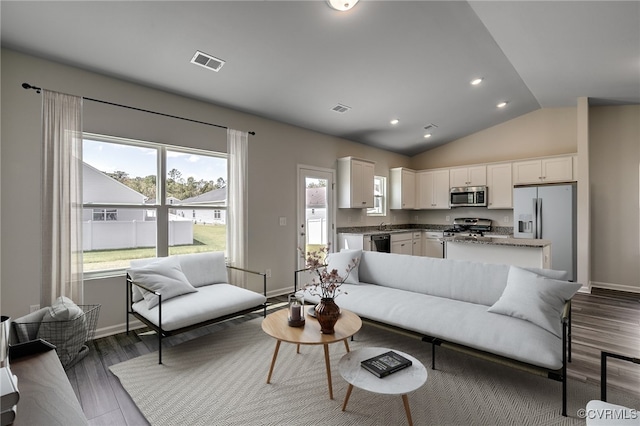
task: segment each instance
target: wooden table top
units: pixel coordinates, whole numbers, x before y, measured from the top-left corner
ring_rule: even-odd
[[[328,344],[344,340],[352,336],[360,330],[362,322],[359,316],[347,310],[342,309],[341,314],[334,328],[336,333],[332,334],[324,334],[320,332],[320,325],[316,319],[306,314],[304,327],[290,327],[288,324],[288,309],[283,309],[268,315],[262,322],[262,328],[265,333],[278,340],[296,344],[304,344],[311,345]]]

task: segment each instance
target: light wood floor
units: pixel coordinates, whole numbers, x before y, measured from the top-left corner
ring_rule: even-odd
[[[590,294],[576,294],[572,304],[572,329],[573,333],[572,362],[568,365],[569,377],[600,385],[600,352],[604,350],[640,359],[640,294],[633,294],[600,290]],[[117,379],[107,368],[112,365],[157,350],[157,336],[143,333],[139,330],[128,335],[124,333],[95,340],[90,343],[90,354],[75,366],[68,370],[67,374],[86,415],[91,425],[144,425],[148,424]],[[614,360],[608,360],[608,389],[620,389],[640,395],[640,365]],[[253,314],[247,317],[232,320],[230,324],[216,325],[169,338],[164,340],[163,347],[172,346],[213,331],[261,315]],[[276,309],[282,298],[275,298],[268,301]]]

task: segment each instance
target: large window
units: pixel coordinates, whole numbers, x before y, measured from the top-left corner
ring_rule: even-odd
[[[378,176],[374,176],[374,207],[367,210],[367,216],[386,216],[386,206],[387,201],[386,193],[387,195],[386,186],[386,177]]]
[[[226,251],[226,218],[227,198],[226,194],[227,164],[226,154],[102,136],[85,134],[83,146],[83,251],[85,272],[110,270],[126,268],[133,259],[208,251]]]

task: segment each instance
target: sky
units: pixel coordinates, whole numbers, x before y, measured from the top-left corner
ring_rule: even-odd
[[[125,171],[131,178],[142,177],[156,174],[157,150],[150,148],[124,145],[84,139],[83,148],[83,161],[103,172],[110,173],[117,171]],[[180,171],[184,179],[193,176],[196,180],[215,181],[220,177],[227,181],[226,158],[211,157],[188,153],[181,153],[174,151],[168,151],[167,158],[167,171],[174,168]]]

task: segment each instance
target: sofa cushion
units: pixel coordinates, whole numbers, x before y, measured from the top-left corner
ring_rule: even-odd
[[[487,311],[487,306],[380,286],[362,283],[360,285],[344,284],[346,293],[335,300],[341,308],[349,310],[362,317],[451,342],[545,368],[556,370],[562,367],[562,339],[527,321],[508,316],[492,314]],[[305,293],[305,301],[316,302],[320,299]]]
[[[564,305],[580,288],[582,284],[551,279],[511,265],[509,272],[506,288],[498,301],[488,309],[488,312],[510,316],[528,321],[537,325],[559,337],[562,333],[561,318]]]
[[[137,268],[130,268],[128,272],[133,281],[161,294],[164,301],[181,295],[198,291],[189,282],[185,275],[182,271],[179,260],[175,257],[167,257],[148,265]],[[158,303],[158,297],[154,294],[143,290],[143,296],[149,309],[154,308]]]
[[[342,278],[346,278],[344,282],[352,284],[359,284],[359,265],[362,253],[362,250],[346,250],[344,249],[337,253],[330,253],[327,258],[327,270],[331,272],[334,268]],[[347,275],[347,271],[350,265],[354,264],[355,261],[355,266]]]
[[[229,284],[217,284],[198,287],[198,292],[174,298],[162,303],[162,329],[170,331],[214,319],[258,306],[266,302],[266,297],[259,293]],[[139,301],[133,305],[133,310],[146,318],[157,326],[159,325],[158,316],[158,309],[149,309],[144,301]]]
[[[204,252],[176,256],[180,263],[182,271],[192,286],[199,287],[206,285],[218,283],[229,283],[229,281],[224,252]]]
[[[434,258],[365,251],[362,254],[359,270],[359,282],[367,283],[441,297],[490,306],[499,299],[506,285],[509,268],[507,265]]]

